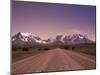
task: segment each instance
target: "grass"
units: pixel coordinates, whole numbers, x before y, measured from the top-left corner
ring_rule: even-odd
[[[50,47],[46,47],[42,46],[44,47],[36,47],[32,48],[34,47],[31,47],[27,48],[29,47],[20,48],[12,49],[12,62],[16,62],[17,61],[28,57],[33,56],[39,53],[41,53],[47,51],[51,49]]]
[[[88,54],[92,55],[96,55],[96,48],[79,48],[74,50],[76,51]]]
[[[12,54],[12,62],[15,62],[22,59],[27,58],[31,56],[33,56],[39,53],[44,52],[43,50],[30,49],[19,49],[15,51],[13,49]]]
[[[93,44],[87,45],[88,44],[84,45],[76,45],[64,46],[64,49],[71,50],[84,53],[92,55],[94,55],[95,57],[96,53],[96,45],[91,45]]]

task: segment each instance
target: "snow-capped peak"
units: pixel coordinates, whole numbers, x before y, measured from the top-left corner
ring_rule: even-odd
[[[28,39],[32,37],[32,33],[28,32],[30,33],[27,32],[27,33],[20,32],[16,34],[12,37],[12,41],[17,40],[21,40],[25,42],[30,41],[30,39]]]
[[[85,38],[83,36],[79,36],[80,40],[81,39]]]
[[[85,38],[86,37],[80,34],[75,34],[72,36],[73,40],[74,40],[78,38],[81,39]]]
[[[77,44],[86,43],[90,43],[93,41],[90,40],[85,36],[81,34],[73,34],[72,36],[68,35],[69,36],[65,35],[66,36],[61,35],[57,35],[56,38],[52,39],[53,38],[49,38],[46,40],[41,39],[39,36],[35,36],[30,32],[25,33],[21,32],[20,32],[16,34],[12,37],[12,41],[15,42],[13,41],[17,42],[15,41],[28,42],[30,43],[31,41],[31,43],[42,44],[51,44],[55,43],[59,44],[57,43],[63,44],[61,43],[70,44]]]
[[[33,34],[31,32],[23,33],[22,31],[21,34],[23,36],[31,36]]]
[[[82,39],[86,37],[80,34],[78,34],[80,39]]]

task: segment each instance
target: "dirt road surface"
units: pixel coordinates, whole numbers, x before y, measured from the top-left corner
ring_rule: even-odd
[[[26,58],[22,60],[16,61],[14,64],[13,62],[11,66],[12,68],[12,73],[28,73],[37,72],[41,72],[56,71],[74,70],[87,69],[95,69],[96,65],[95,58],[94,56],[81,53],[75,52],[70,50],[66,50],[58,48],[50,50],[49,50],[42,53],[37,54],[33,56]]]

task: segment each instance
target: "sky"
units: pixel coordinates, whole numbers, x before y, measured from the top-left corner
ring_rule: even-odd
[[[39,36],[43,39],[46,39],[50,37],[55,37],[57,35],[67,35],[78,34],[82,34],[88,36],[88,38],[95,41],[96,18],[96,7],[94,6],[79,5],[63,4],[49,3],[33,2],[17,1],[12,1],[11,8],[11,35],[13,35],[19,32],[32,32],[34,36]]]

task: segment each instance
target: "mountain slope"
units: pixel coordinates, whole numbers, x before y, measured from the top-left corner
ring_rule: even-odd
[[[79,44],[87,44],[85,43],[89,44],[94,42],[93,41],[88,39],[87,37],[81,34],[73,34],[72,36],[68,35],[65,35],[63,38],[63,35],[57,35],[55,39],[49,38],[46,40],[42,40],[39,36],[35,36],[31,33],[24,33],[20,32],[18,33],[13,36],[12,37],[12,46],[18,46],[18,47],[22,46],[20,47],[25,46],[27,47],[28,46],[43,45],[60,45],[67,44],[65,45]]]

